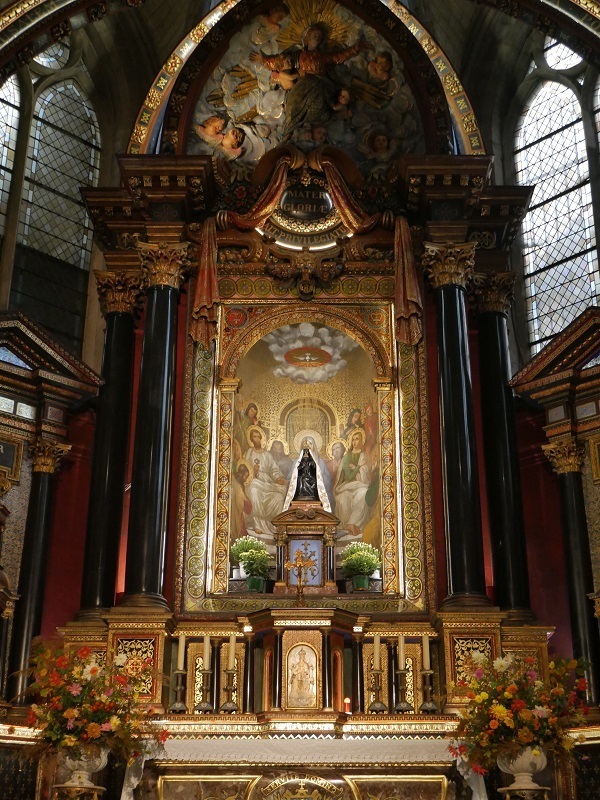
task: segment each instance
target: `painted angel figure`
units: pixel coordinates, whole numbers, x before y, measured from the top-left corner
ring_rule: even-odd
[[[333,85],[327,77],[327,70],[334,65],[341,64],[357,55],[363,50],[369,48],[369,44],[362,40],[351,46],[338,51],[330,51],[323,49],[326,38],[325,32],[319,25],[313,25],[307,28],[303,36],[302,50],[293,50],[285,54],[290,57],[292,66],[287,71],[285,84],[290,87],[287,91],[285,105],[286,118],[282,138],[283,142],[288,141],[297,129],[306,124],[313,125],[324,125],[331,119],[333,112],[329,101],[334,91]],[[249,54],[250,60],[260,64],[275,73],[281,69],[281,54],[270,56],[260,51]]]

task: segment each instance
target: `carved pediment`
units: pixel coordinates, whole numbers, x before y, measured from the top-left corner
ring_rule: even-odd
[[[336,527],[339,523],[339,519],[319,505],[299,503],[292,502],[289,508],[273,518],[272,524],[278,528],[297,526],[297,527],[318,526],[326,525]]]

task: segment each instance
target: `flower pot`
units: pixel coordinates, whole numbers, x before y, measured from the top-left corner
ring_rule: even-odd
[[[360,590],[358,591],[368,590],[369,586],[370,576],[368,575],[353,575],[352,578],[353,586],[354,590]]]
[[[264,588],[264,579],[260,577],[248,575],[246,579],[247,586],[248,592],[263,592]]]
[[[247,573],[243,563],[239,563],[239,575],[240,579],[246,579],[249,577]]]
[[[514,775],[514,781],[509,788],[512,790],[520,790],[537,789],[544,788],[532,781],[532,775],[544,769],[547,763],[547,759],[545,753],[539,748],[526,747],[522,750],[520,754],[512,758],[499,756],[497,759],[498,768],[505,773]]]
[[[98,772],[106,766],[108,759],[108,750],[104,748],[87,748],[81,747],[81,755],[78,759],[66,754],[64,759],[65,765],[71,774],[68,780],[63,784],[64,786],[87,787],[96,787],[91,778],[92,774]]]

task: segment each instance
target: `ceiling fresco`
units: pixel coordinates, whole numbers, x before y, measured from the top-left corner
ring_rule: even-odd
[[[391,161],[403,154],[425,152],[422,125],[412,93],[403,75],[403,63],[381,36],[350,11],[331,0],[321,3],[311,0],[299,2],[279,3],[254,18],[232,37],[227,51],[201,91],[188,134],[186,149],[187,154],[209,154],[232,163],[239,172],[253,167],[267,151],[280,144],[292,143],[305,153],[327,143],[341,147],[350,153],[366,177],[383,177]]]

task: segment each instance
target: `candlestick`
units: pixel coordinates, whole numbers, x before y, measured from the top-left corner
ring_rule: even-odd
[[[403,634],[398,634],[398,670],[404,670],[406,663],[405,642],[405,638]]]
[[[186,671],[178,669],[172,674],[175,681],[174,689],[175,693],[175,699],[169,708],[169,713],[178,714],[187,712],[186,706],[183,699],[185,691],[185,680],[187,676]]]
[[[344,709],[344,713],[349,714],[351,713],[351,700],[349,697],[345,697],[343,701]]]
[[[232,633],[229,638],[228,655],[228,659],[227,670],[231,671],[235,671],[235,657],[236,635]]]
[[[380,670],[381,666],[381,643],[380,634],[374,634],[374,647],[373,666],[373,670]]]
[[[374,669],[370,671],[373,678],[373,685],[374,699],[368,709],[370,713],[385,713],[387,710],[387,706],[382,702],[380,698],[382,686],[382,669]]]
[[[429,635],[423,635],[422,639],[423,661],[423,670],[427,671],[431,669],[430,653],[429,640]]]
[[[203,669],[210,671],[211,653],[211,644],[209,635],[204,635],[203,640]]]
[[[239,706],[233,701],[234,681],[234,677],[236,672],[235,668],[231,669],[228,668],[225,672],[226,678],[226,685],[224,688],[226,695],[226,700],[219,709],[221,713],[231,713],[231,714],[239,712]]]
[[[424,701],[418,710],[424,714],[434,714],[439,712],[439,708],[432,698],[433,687],[432,683],[433,675],[433,670],[422,670],[423,693]]]
[[[398,700],[393,709],[398,713],[407,713],[413,711],[413,706],[406,700],[407,686],[407,678],[409,670],[405,668],[395,670],[398,677]]]
[[[184,634],[179,634],[178,641],[177,668],[178,671],[184,671],[185,651],[185,646],[186,638]]]

